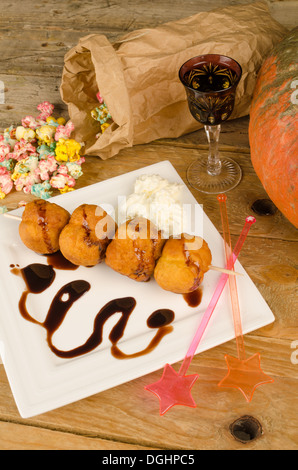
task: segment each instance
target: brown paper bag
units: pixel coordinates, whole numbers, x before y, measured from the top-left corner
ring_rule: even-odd
[[[66,54],[61,86],[61,97],[68,106],[69,115],[75,126],[74,138],[85,143],[85,154],[99,156],[106,159],[115,155],[123,148],[152,141],[161,138],[175,138],[200,128],[201,124],[194,120],[189,111],[184,88],[178,78],[179,67],[189,58],[206,53],[218,53],[232,57],[241,64],[243,71],[242,78],[238,86],[234,110],[231,119],[248,115],[257,73],[265,57],[276,43],[282,39],[287,30],[271,17],[266,3],[260,2],[253,4],[232,6],[208,12],[203,12],[188,18],[164,24],[153,29],[145,29],[131,32],[113,46],[104,35],[93,34],[82,38],[77,45]],[[112,116],[113,122],[103,133],[99,133],[101,125],[91,117],[91,111],[98,103],[96,96],[99,90]]]

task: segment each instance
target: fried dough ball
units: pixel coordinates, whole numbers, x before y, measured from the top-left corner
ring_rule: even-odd
[[[69,212],[57,205],[41,199],[38,199],[26,204],[21,221],[19,225],[19,232],[22,242],[30,249],[39,254],[51,254],[57,252],[59,249],[59,239],[60,233],[64,226],[68,223],[70,216]]]
[[[161,237],[161,233],[152,222],[142,217],[137,217],[120,225],[116,233],[114,238],[107,249],[105,261],[107,265],[117,272],[139,282],[148,281],[153,274],[156,262],[161,253],[164,241]]]
[[[60,250],[64,257],[72,263],[79,266],[94,266],[100,263],[104,258],[107,247],[115,233],[116,227],[115,220],[99,206],[91,204],[82,204],[74,210],[68,223],[63,229],[60,235],[59,240]]]
[[[181,294],[185,294],[193,291],[197,289],[203,280],[204,273],[208,271],[212,258],[210,250],[207,243],[200,237],[190,236],[186,234],[182,234],[180,238],[171,238],[165,243],[162,254],[157,263],[154,272],[154,277],[159,286],[168,291]]]

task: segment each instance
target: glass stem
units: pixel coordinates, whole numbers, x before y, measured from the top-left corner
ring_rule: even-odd
[[[207,171],[209,175],[214,176],[219,175],[221,171],[221,162],[219,157],[218,146],[221,127],[220,125],[213,126],[209,125],[204,126],[208,141],[209,145],[209,152],[207,164]]]

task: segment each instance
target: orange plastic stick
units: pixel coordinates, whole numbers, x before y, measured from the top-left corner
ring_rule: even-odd
[[[245,349],[243,335],[241,318],[239,304],[237,285],[235,276],[229,276],[229,285],[231,297],[232,305],[233,317],[236,340],[237,346],[238,356],[240,360],[244,360],[246,356],[245,353]],[[222,223],[224,242],[226,260],[227,264],[227,269],[234,270],[234,263],[231,262],[232,258],[232,250],[230,232],[229,228],[227,210],[226,206],[226,202],[227,196],[224,194],[220,194],[217,198],[219,202],[220,206],[221,217]]]
[[[234,325],[238,354],[238,358],[226,355],[225,357],[228,367],[228,375],[217,385],[225,387],[233,387],[240,390],[249,403],[252,399],[255,389],[262,384],[273,382],[273,380],[262,371],[260,363],[260,354],[256,353],[246,360],[243,335],[236,280],[235,276],[229,274],[229,283],[233,314]],[[226,261],[228,269],[234,269],[234,265],[231,262],[231,256],[232,250],[230,233],[226,205],[226,194],[220,194],[217,198],[219,202],[222,221]],[[250,223],[256,222],[254,218],[250,216]]]

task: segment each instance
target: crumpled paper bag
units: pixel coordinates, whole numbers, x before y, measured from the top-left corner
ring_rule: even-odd
[[[287,30],[271,17],[266,3],[258,2],[253,4],[232,6],[207,12],[203,12],[187,18],[167,23],[152,29],[137,30],[126,35],[119,42],[112,45],[104,35],[93,34],[82,38],[77,45],[66,54],[61,85],[61,97],[68,106],[69,115],[75,127],[74,138],[85,144],[84,155],[99,155],[103,160],[113,156],[123,148],[145,143],[162,138],[175,138],[203,127],[190,114],[184,88],[178,77],[179,68],[188,58],[207,53],[218,53],[232,57],[241,64],[243,71],[242,79],[238,85],[234,110],[230,119],[243,116],[248,114],[258,71],[265,57],[277,42],[286,34]],[[101,134],[100,124],[91,117],[91,110],[99,104],[95,96],[100,91],[114,122]]]

